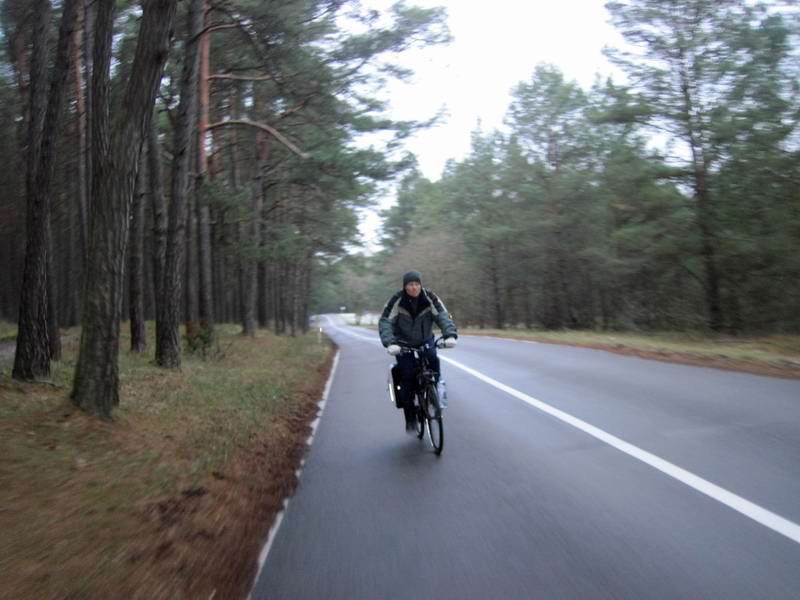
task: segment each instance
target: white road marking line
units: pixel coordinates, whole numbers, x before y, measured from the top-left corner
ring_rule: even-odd
[[[541,411],[554,417],[639,460],[766,527],[800,544],[800,525],[789,520],[659,457],[544,402],[508,386],[450,358],[440,355],[440,359],[497,388]],[[340,327],[333,327],[338,331],[355,338],[377,343],[377,339],[360,335]]]
[[[258,563],[258,567],[248,598],[250,600],[254,591],[279,529],[282,523],[289,504],[289,498],[285,498],[282,507],[277,515],[268,535],[267,540],[259,556]],[[337,369],[340,353],[337,351],[319,406],[319,413],[316,419],[312,422],[311,426],[312,432],[305,443],[310,447],[315,437],[318,426],[326,405],[333,379]],[[303,459],[299,467],[295,472],[298,479],[306,460]]]
[[[474,335],[466,334],[464,335],[459,335],[459,337],[474,339],[483,339],[496,340],[506,342],[513,342],[530,344],[537,345],[542,343],[534,340],[528,340],[513,338],[505,338],[497,336],[481,335]]]
[[[800,544],[800,525],[770,511],[692,473],[569,414],[487,376],[448,357],[440,356],[441,360],[445,361],[492,386],[582,431],[677,480],[795,542]]]
[[[344,327],[339,326],[333,323],[329,317],[326,317],[326,319],[330,324],[332,329],[337,332],[342,333],[348,336],[374,343],[379,344],[380,340],[378,339],[377,335],[372,337],[368,337],[355,333]]]

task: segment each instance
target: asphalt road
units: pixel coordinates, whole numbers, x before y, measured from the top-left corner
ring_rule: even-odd
[[[373,333],[329,320],[324,328],[341,349],[327,404],[296,492],[289,505],[253,591],[253,599],[482,599],[486,598],[799,599],[800,590],[800,382],[644,360],[595,350],[473,337],[460,338],[459,348],[441,353],[450,403],[445,415],[445,449],[437,459],[426,442],[404,434],[402,413],[391,406],[385,392],[386,370],[391,361]]]

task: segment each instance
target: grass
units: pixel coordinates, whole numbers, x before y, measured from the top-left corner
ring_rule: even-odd
[[[771,375],[800,376],[800,336],[793,335],[745,336],[730,336],[696,333],[665,332],[643,333],[575,331],[539,331],[519,329],[487,329],[467,328],[460,332],[466,335],[485,335],[550,343],[590,347],[679,362],[702,364]]]
[[[302,454],[308,421],[313,417],[332,349],[314,336],[291,338],[260,332],[254,340],[238,336],[238,328],[219,327],[223,357],[211,360],[185,354],[181,371],[166,371],[153,365],[151,353],[139,355],[128,353],[129,340],[124,339],[120,358],[121,400],[112,423],[101,422],[73,408],[68,397],[79,337],[76,331],[64,332],[64,360],[55,364],[49,382],[21,383],[9,378],[12,357],[0,357],[0,529],[4,541],[0,547],[1,597],[26,598],[192,598],[218,590],[222,597],[233,597],[244,589],[265,528],[284,496],[292,490],[296,464]],[[237,553],[242,564],[230,564]]]
[[[16,339],[17,331],[17,324],[8,321],[0,320],[0,342],[14,341]]]

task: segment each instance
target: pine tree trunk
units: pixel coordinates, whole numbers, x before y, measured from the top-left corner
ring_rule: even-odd
[[[75,34],[75,40],[73,52],[73,71],[77,113],[76,125],[78,134],[78,146],[79,154],[77,162],[78,166],[78,204],[80,243],[84,260],[88,251],[88,188],[87,167],[88,163],[86,106],[84,94],[83,75],[83,37],[86,20],[86,8],[83,0],[78,0],[77,28]]]
[[[145,192],[146,168],[143,160],[137,179],[136,189],[134,195],[130,223],[130,239],[128,256],[129,319],[131,339],[131,352],[141,353],[146,350],[146,338],[144,308],[144,246]]]
[[[264,298],[265,261],[264,254],[266,243],[266,222],[264,218],[264,211],[266,203],[266,176],[270,149],[267,136],[264,132],[260,131],[256,133],[256,164],[254,193],[258,195],[253,214],[253,244],[258,253],[252,274],[254,287],[253,296],[253,311],[259,327],[267,327],[267,316]],[[261,118],[263,99],[262,94],[256,94],[254,100],[254,114],[257,119]]]
[[[243,300],[243,335],[254,336],[256,331],[257,263],[251,255],[245,257],[243,264],[243,284],[242,288]],[[247,219],[243,225],[246,246],[249,254],[258,246],[260,227],[260,218],[262,207],[261,192],[257,185],[253,187],[251,209]]]
[[[153,229],[153,249],[152,256],[154,288],[156,309],[156,326],[158,330],[162,325],[162,319],[160,313],[163,303],[164,269],[166,247],[167,217],[164,194],[158,133],[157,115],[154,114],[147,132],[147,169],[149,182]]]
[[[701,236],[701,255],[705,268],[705,292],[709,326],[712,331],[720,332],[724,324],[720,294],[719,276],[717,271],[716,242],[714,235],[714,216],[711,193],[708,183],[708,163],[702,140],[702,127],[697,125],[695,113],[695,104],[697,99],[693,97],[692,78],[685,64],[686,60],[681,52],[681,61],[680,78],[683,103],[683,122],[685,129],[685,139],[690,148],[693,173],[693,186],[695,191],[697,222]]]
[[[263,209],[264,183],[264,175],[268,153],[267,141],[263,133],[258,133],[257,138],[257,152],[256,175],[252,195],[252,202],[249,216],[250,232],[247,242],[252,251],[260,250],[263,246],[261,221]],[[264,262],[262,258],[255,259],[251,256],[245,261],[245,283],[243,291],[245,300],[243,314],[243,335],[254,336],[256,329],[256,305],[258,297],[258,268]],[[258,103],[254,108],[258,111]]]
[[[61,340],[59,332],[59,322],[57,272],[55,265],[55,259],[53,253],[53,243],[50,224],[50,218],[48,218],[46,236],[48,240],[47,261],[47,318],[49,349],[50,361],[60,361],[62,357],[62,349]]]
[[[280,273],[279,289],[280,309],[280,332],[282,335],[286,333],[288,329],[289,315],[289,299],[288,292],[290,277],[290,268],[287,260],[284,259],[281,264]]]
[[[68,308],[65,314],[64,322],[66,326],[73,327],[79,325],[80,292],[83,275],[83,265],[86,255],[78,232],[80,228],[80,218],[74,205],[68,208],[69,221],[68,225],[69,255],[67,262],[69,269],[65,274],[64,288],[67,295],[67,302]],[[71,177],[69,173],[65,174],[69,182],[71,196],[75,198],[78,184],[75,179],[73,170]]]
[[[46,302],[46,245],[45,226],[47,215],[46,207],[41,206],[41,199],[34,196],[34,188],[42,128],[46,112],[48,37],[51,13],[50,0],[37,0],[32,8],[34,19],[32,27],[32,48],[28,83],[29,95],[25,144],[27,148],[26,194],[27,206],[27,230],[25,260],[19,308],[18,327],[13,375],[17,379],[32,379],[49,374],[50,368]],[[24,55],[24,47],[20,56]]]
[[[197,245],[197,222],[195,216],[195,196],[192,184],[190,180],[186,192],[186,224],[184,270],[185,281],[184,286],[184,319],[188,327],[193,327],[199,322],[198,277],[198,259],[196,251]]]
[[[215,322],[226,322],[225,305],[225,296],[226,292],[225,277],[225,265],[226,255],[223,242],[224,212],[220,209],[214,211],[214,220],[211,230],[211,238],[213,246],[212,252],[213,284],[213,304],[214,308]]]
[[[38,0],[34,7],[35,22],[31,79],[31,104],[28,143],[28,172],[26,188],[28,203],[27,240],[22,286],[17,344],[13,372],[14,378],[29,379],[49,374],[51,349],[48,331],[48,253],[50,241],[49,215],[51,187],[55,164],[55,149],[62,109],[65,83],[68,75],[76,12],[76,0],[64,0],[56,57],[48,92],[47,87],[47,40],[51,9],[49,0]]]
[[[713,232],[713,212],[711,206],[711,196],[705,184],[706,175],[702,174],[698,176],[697,195],[697,219],[701,235],[701,254],[705,269],[705,294],[709,327],[713,332],[720,332],[724,326],[724,320],[720,292],[720,286],[716,253],[716,242]]]
[[[490,279],[493,299],[492,304],[495,328],[499,329],[503,329],[505,325],[505,317],[502,302],[502,292],[500,288],[499,271],[499,266],[497,258],[496,249],[490,245],[489,249],[491,262],[489,275]]]
[[[92,130],[93,176],[90,227],[90,248],[87,265],[80,350],[74,378],[72,397],[74,403],[86,411],[107,419],[111,418],[113,408],[119,404],[119,376],[118,363],[121,308],[130,211],[137,173],[141,146],[150,124],[155,96],[169,51],[177,0],[150,0],[145,2],[133,65],[121,106],[114,112],[116,116],[112,128],[109,122],[110,104],[110,70],[114,17],[114,1],[106,0],[98,5],[93,82],[94,106]]]
[[[268,291],[267,276],[266,261],[260,260],[258,266],[258,277],[257,310],[258,324],[259,328],[267,328],[269,324],[268,299]]]
[[[309,305],[311,282],[312,261],[310,253],[306,258],[303,264],[302,273],[300,324],[301,330],[304,334],[309,332]]]
[[[208,172],[208,162],[206,152],[206,135],[209,122],[209,102],[210,46],[210,34],[205,30],[208,26],[210,8],[208,0],[204,0],[203,13],[203,26],[204,32],[200,38],[199,54],[198,109],[198,143],[197,147],[198,167],[198,173],[205,178]],[[210,178],[213,179],[213,173]]]
[[[269,270],[270,288],[272,292],[272,310],[273,332],[278,336],[281,332],[281,317],[280,292],[278,278],[278,274],[280,267],[279,261],[273,261]]]
[[[213,294],[214,284],[212,271],[211,240],[208,205],[198,199],[196,209],[197,213],[198,233],[199,288],[199,319],[201,327],[209,334],[213,336],[214,325]]]
[[[94,178],[93,169],[93,121],[94,95],[92,87],[94,64],[95,14],[96,12],[97,0],[78,0],[83,2],[83,57],[84,66],[83,79],[85,106],[85,151],[83,155],[86,199],[86,218],[87,237],[88,239],[93,199],[91,195]],[[87,241],[86,253],[88,254],[88,243]]]
[[[179,104],[173,144],[172,193],[169,213],[168,235],[164,271],[164,284],[161,297],[163,326],[157,330],[156,361],[162,367],[178,369],[181,365],[180,311],[182,296],[182,281],[185,258],[185,243],[187,211],[186,203],[191,147],[191,133],[196,121],[198,68],[199,64],[198,37],[203,21],[202,0],[191,0],[187,18],[187,28]]]
[[[196,210],[198,242],[199,280],[199,317],[201,326],[209,336],[213,338],[214,322],[214,288],[210,223],[210,210],[208,204],[204,199],[196,198]],[[200,37],[199,58],[199,86],[197,151],[198,175],[196,187],[201,188],[206,178],[212,179],[214,174],[209,174],[206,150],[207,127],[209,120],[210,34],[206,32]],[[208,0],[204,0],[203,13],[203,29],[208,26],[210,8]]]

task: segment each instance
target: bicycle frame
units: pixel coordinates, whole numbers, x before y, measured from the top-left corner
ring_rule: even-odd
[[[415,347],[401,346],[404,354],[414,354],[416,371],[416,388],[414,392],[415,404],[417,411],[418,422],[417,429],[417,437],[421,439],[424,435],[425,428],[427,428],[430,440],[436,454],[441,454],[443,443],[443,423],[441,407],[438,397],[436,375],[435,371],[431,367],[427,357],[426,346]],[[443,348],[443,338],[439,337],[434,341],[433,345],[438,348]],[[431,389],[433,398],[429,398]]]
[[[414,354],[416,367],[416,378],[417,388],[414,393],[417,394],[429,384],[436,385],[436,374],[430,366],[426,353],[423,351],[427,349],[426,345],[416,347],[401,345],[402,353],[407,354]],[[443,348],[442,342],[443,338],[441,337],[435,339],[433,346],[439,349]]]

